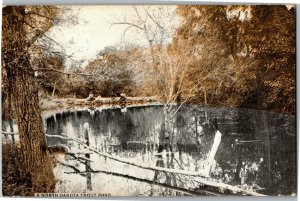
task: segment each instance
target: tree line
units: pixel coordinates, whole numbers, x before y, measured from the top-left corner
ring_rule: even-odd
[[[56,90],[59,96],[67,96],[72,94],[79,98],[87,97],[89,93],[105,96],[116,96],[123,92],[131,96],[157,96],[164,102],[180,102],[185,101],[189,103],[214,106],[241,107],[263,109],[286,114],[295,114],[295,69],[296,65],[295,48],[295,9],[283,6],[178,6],[176,12],[180,17],[181,23],[173,33],[170,28],[161,24],[163,16],[157,11],[146,10],[148,18],[141,18],[140,12],[136,7],[137,17],[141,22],[136,24],[138,30],[142,30],[149,43],[149,47],[124,46],[116,45],[103,49],[94,60],[89,62],[85,68],[74,68],[72,72],[93,74],[93,76],[69,76],[46,72],[40,74],[41,85],[50,93]],[[45,66],[50,66],[51,60],[58,60],[56,68],[63,69],[62,58],[44,58]],[[134,23],[126,21],[117,23],[130,26]],[[164,39],[172,37],[172,43],[166,43]],[[57,85],[61,86],[65,86],[57,89]]]

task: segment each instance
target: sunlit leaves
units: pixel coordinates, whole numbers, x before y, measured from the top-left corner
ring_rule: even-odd
[[[261,109],[267,109],[287,113],[294,113],[295,93],[295,20],[293,8],[289,10],[286,6],[198,6],[178,6],[177,13],[183,18],[183,22],[178,30],[174,38],[174,45],[179,52],[181,43],[195,48],[191,56],[193,60],[189,67],[189,74],[190,79],[202,78],[202,83],[198,88],[197,97],[193,100],[215,105],[240,106]]]

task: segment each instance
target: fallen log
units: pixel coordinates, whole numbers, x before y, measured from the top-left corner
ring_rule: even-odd
[[[77,155],[81,155],[92,154],[95,152],[89,151],[83,152],[85,151],[78,152],[74,152],[68,151],[68,154]]]
[[[205,180],[200,178],[196,178],[195,181],[197,182],[205,185],[214,187],[222,189],[227,190],[238,193],[245,195],[258,196],[266,196],[266,195],[254,192],[254,191],[243,189],[236,186],[228,185],[230,184],[221,183],[210,181]]]
[[[86,162],[94,162],[88,158],[79,156],[74,155],[76,154],[71,154],[67,152],[67,155],[69,155],[74,158],[78,160],[82,160]]]
[[[123,177],[129,179],[141,182],[144,182],[153,185],[159,186],[170,189],[175,191],[180,192],[184,194],[193,196],[204,195],[209,195],[220,196],[221,194],[217,192],[213,192],[203,189],[201,189],[196,192],[195,192],[191,190],[173,186],[155,181],[154,181],[147,179],[144,178],[144,179],[136,177],[130,175],[112,172],[100,170],[96,170],[98,171],[94,171],[74,172],[64,172],[67,174],[79,174],[84,175],[88,173],[100,173],[107,174],[115,176]]]
[[[58,138],[67,140],[69,139],[64,136],[60,135],[54,135],[46,134],[45,133],[46,137],[54,138]]]
[[[72,165],[66,163],[60,162],[62,161],[57,161],[58,163],[62,165],[70,168],[74,170],[75,172],[73,173],[76,173],[81,174],[80,170],[75,167]]]

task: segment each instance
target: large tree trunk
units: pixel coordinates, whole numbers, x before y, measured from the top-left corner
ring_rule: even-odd
[[[8,71],[8,78],[11,82],[14,111],[14,115],[17,122],[20,138],[20,146],[22,153],[23,164],[22,175],[30,181],[34,192],[50,192],[54,190],[55,183],[54,180],[53,167],[47,147],[41,115],[41,111],[39,106],[38,91],[34,78],[34,71],[30,64],[30,59],[26,41],[25,18],[25,7],[12,7],[8,6],[3,9],[3,35],[2,42],[3,46],[2,50],[3,64]]]

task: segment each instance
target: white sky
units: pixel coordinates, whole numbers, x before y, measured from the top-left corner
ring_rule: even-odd
[[[80,23],[76,25],[70,25],[62,27],[54,27],[48,35],[65,47],[67,55],[75,52],[74,59],[78,61],[82,59],[86,61],[82,66],[83,67],[87,64],[88,60],[94,59],[98,51],[105,49],[104,47],[120,43],[122,38],[123,33],[127,26],[121,25],[111,25],[111,23],[123,21],[125,16],[128,21],[133,19],[135,15],[132,6],[112,6],[72,6],[71,9],[78,13]],[[147,45],[144,35],[137,33],[137,29],[132,28],[126,32],[125,40],[128,41],[134,42],[140,45]],[[171,10],[175,10],[176,6],[169,6]],[[155,9],[159,7],[151,6]],[[173,19],[163,19],[166,20],[175,20]]]

